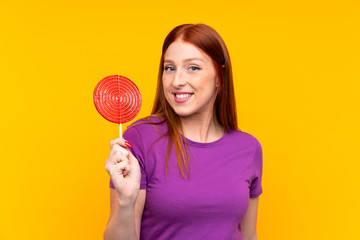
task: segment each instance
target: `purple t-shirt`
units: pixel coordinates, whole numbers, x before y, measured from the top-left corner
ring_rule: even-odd
[[[250,198],[258,197],[262,192],[261,180],[262,176],[262,149],[258,140],[253,136],[245,132],[236,130],[225,133],[223,137],[213,142],[207,143],[195,142],[187,139],[190,149],[190,179],[183,179],[178,169],[174,147],[170,155],[167,176],[165,168],[165,157],[167,146],[167,137],[161,137],[159,133],[166,133],[166,124],[156,125],[157,131],[151,124],[140,124],[127,129],[123,137],[134,146],[130,150],[139,161],[141,172],[141,189],[146,189],[146,200],[141,225],[140,240],[147,240],[195,240],[204,239],[215,240],[242,239],[241,232],[241,222],[247,210]],[[110,178],[110,187],[114,187],[112,183]],[[151,118],[156,122],[160,119]]]

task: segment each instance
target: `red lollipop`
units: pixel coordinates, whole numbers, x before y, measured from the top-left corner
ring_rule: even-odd
[[[112,75],[106,77],[99,82],[96,86],[94,92],[94,103],[97,110],[104,118],[111,122],[118,123],[120,128],[120,137],[122,137],[122,124],[131,121],[137,115],[140,110],[142,101],[140,92],[136,85],[129,79],[123,76],[117,75]]]

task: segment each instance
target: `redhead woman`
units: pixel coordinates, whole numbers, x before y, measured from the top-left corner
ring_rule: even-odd
[[[104,239],[145,240],[257,240],[256,228],[259,197],[262,192],[262,149],[258,140],[250,134],[240,130],[237,125],[236,107],[230,59],[226,46],[219,34],[212,28],[203,24],[185,24],[176,27],[168,35],[164,41],[159,71],[156,96],[151,115],[130,125],[124,134],[124,138],[112,140],[110,144],[111,151],[105,165],[106,169],[110,176],[110,216],[104,232]]]

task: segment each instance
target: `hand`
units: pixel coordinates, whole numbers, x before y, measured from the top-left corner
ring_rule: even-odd
[[[134,205],[136,201],[138,194],[140,186],[140,180],[141,176],[140,169],[138,161],[128,149],[129,144],[122,138],[118,138],[111,141],[110,146],[111,150],[108,158],[105,164],[105,169],[109,174],[111,178],[115,188],[119,195],[119,203],[123,205]]]

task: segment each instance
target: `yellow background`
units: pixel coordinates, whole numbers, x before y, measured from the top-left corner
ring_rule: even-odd
[[[109,213],[109,178],[104,168],[109,149],[109,142],[118,136],[118,126],[103,119],[94,108],[92,95],[95,85],[105,76],[119,74],[131,78],[138,86],[143,96],[143,105],[138,118],[149,115],[153,101],[162,41],[172,28],[183,23],[205,23],[215,28],[224,39],[229,49],[233,65],[240,129],[257,137],[262,144],[264,160],[263,177],[263,193],[260,197],[257,228],[259,240],[360,239],[359,226],[359,149],[360,143],[359,118],[360,8],[355,1],[226,1],[156,1],[53,1],[4,1],[0,2],[0,80],[1,133],[0,202],[0,239],[101,239]]]

